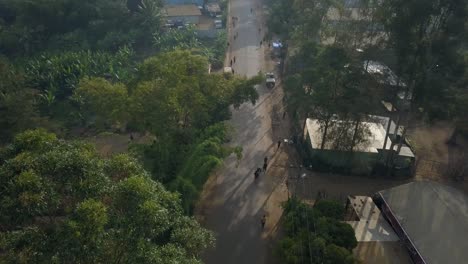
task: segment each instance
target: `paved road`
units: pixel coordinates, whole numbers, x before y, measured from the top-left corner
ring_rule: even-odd
[[[233,116],[230,122],[235,129],[235,135],[231,144],[243,146],[243,158],[239,163],[233,155],[227,159],[223,168],[219,170],[211,180],[211,187],[206,187],[204,195],[200,205],[204,220],[204,225],[215,232],[217,237],[216,248],[206,253],[204,257],[205,263],[212,264],[244,263],[250,264],[272,263],[267,258],[269,246],[269,235],[274,229],[280,214],[279,203],[274,191],[278,189],[280,181],[272,175],[274,170],[269,171],[254,182],[254,172],[257,167],[262,167],[264,157],[268,155],[271,165],[280,156],[276,150],[276,140],[272,140],[271,120],[270,113],[272,109],[272,104],[282,99],[278,89],[268,91],[263,85],[256,88],[260,95],[259,102],[254,106],[249,103],[244,104],[237,110],[233,110]],[[232,65],[236,74],[243,75],[248,77],[256,75],[261,69],[265,73],[264,52],[259,42],[263,39],[264,28],[260,31],[261,20],[258,12],[259,0],[231,0],[230,16],[239,17],[236,26],[229,31],[231,36],[230,43],[231,52],[229,60],[235,56],[237,61]],[[268,215],[265,230],[261,226],[261,218],[264,214]],[[236,40],[231,39],[237,34]]]

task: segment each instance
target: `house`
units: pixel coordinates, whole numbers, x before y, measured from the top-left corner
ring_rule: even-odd
[[[335,169],[349,171],[355,174],[363,174],[368,175],[374,172],[377,166],[382,163],[391,152],[395,153],[395,167],[406,174],[410,172],[415,161],[414,153],[406,142],[402,142],[400,149],[397,141],[402,130],[401,126],[397,129],[395,124],[388,117],[368,115],[364,121],[359,124],[362,127],[366,127],[368,134],[364,140],[356,144],[351,151],[344,146],[341,142],[349,142],[353,135],[355,125],[348,121],[332,119],[327,129],[326,140],[322,147],[324,132],[324,128],[318,119],[307,118],[305,123],[304,134],[305,150],[314,166],[319,169]],[[330,139],[330,135],[335,128],[341,129],[340,135],[349,134],[347,139],[340,141]],[[387,136],[387,128],[389,128],[389,132]],[[347,133],[342,133],[342,131],[347,131]]]
[[[406,246],[414,263],[419,264],[462,263],[467,263],[468,255],[466,238],[468,237],[468,196],[454,188],[430,181],[423,181],[419,182],[413,182],[378,192],[373,199],[400,239]]]
[[[163,13],[166,19],[173,22],[180,21],[184,23],[185,24],[199,24],[202,15],[200,10],[197,6],[193,4],[188,4],[190,5],[166,5],[164,8]]]

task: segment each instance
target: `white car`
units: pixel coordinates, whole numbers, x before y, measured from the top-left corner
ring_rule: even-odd
[[[273,73],[269,72],[270,73],[266,73],[266,87],[271,88],[273,88],[274,87],[276,82],[275,77]]]

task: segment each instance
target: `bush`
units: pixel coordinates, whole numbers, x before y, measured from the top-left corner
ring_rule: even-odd
[[[351,264],[358,263],[350,251],[358,245],[355,236],[354,231],[350,225],[339,221],[343,219],[344,211],[344,207],[339,203],[335,201],[321,200],[312,208],[295,197],[293,197],[283,205],[284,211],[283,224],[285,228],[285,238],[280,241],[278,248],[277,255],[281,259],[281,263],[289,264],[306,263],[320,264],[324,263],[337,264]]]

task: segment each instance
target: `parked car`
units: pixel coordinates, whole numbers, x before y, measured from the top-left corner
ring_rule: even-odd
[[[269,72],[270,73],[266,73],[266,87],[271,89],[272,88],[274,87],[276,82],[275,77],[273,73]]]

